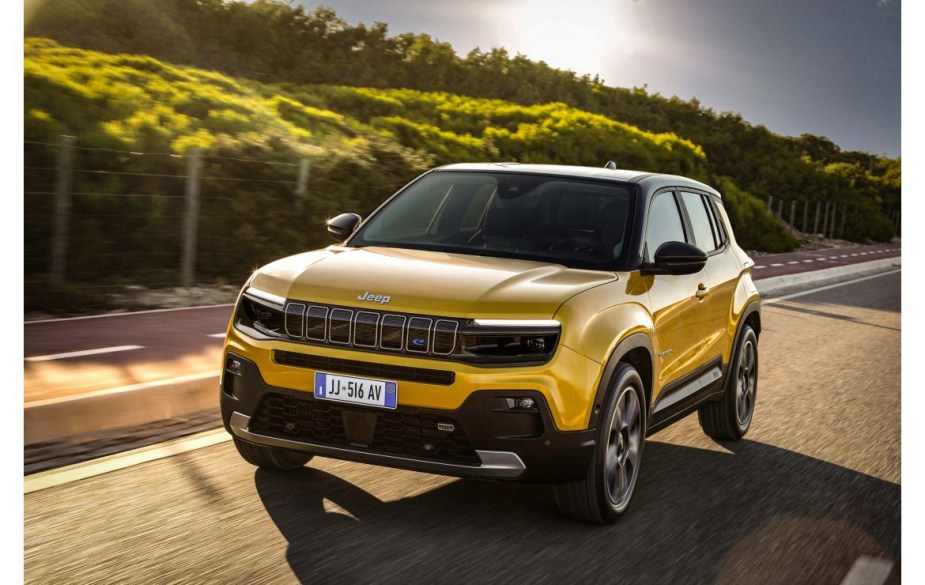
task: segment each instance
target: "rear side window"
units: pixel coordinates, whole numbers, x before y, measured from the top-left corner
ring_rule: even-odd
[[[716,250],[719,246],[719,241],[715,236],[715,221],[704,197],[696,193],[682,192],[681,196],[693,231],[695,246],[708,253]]]
[[[670,241],[686,242],[683,226],[678,207],[672,192],[664,192],[656,195],[651,204],[649,211],[648,224],[646,234],[646,245],[648,257],[652,261],[659,246]]]
[[[710,210],[718,246],[722,246],[727,242],[728,238],[725,225],[722,218],[722,213],[718,207],[722,207],[720,203],[711,199],[713,198],[708,198],[707,201],[709,210]]]

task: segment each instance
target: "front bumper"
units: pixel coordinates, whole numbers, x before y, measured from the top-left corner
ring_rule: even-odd
[[[560,431],[556,429],[547,402],[540,392],[529,390],[482,390],[473,392],[458,408],[449,410],[401,406],[394,410],[345,404],[315,399],[310,392],[273,386],[266,383],[256,363],[234,353],[228,353],[242,365],[235,374],[224,371],[220,396],[224,424],[227,431],[243,441],[352,461],[461,477],[552,483],[573,480],[585,476],[594,448],[596,430]],[[528,396],[534,399],[537,408],[529,411],[508,408],[508,399]]]

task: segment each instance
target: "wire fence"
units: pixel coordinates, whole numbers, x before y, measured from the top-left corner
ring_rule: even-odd
[[[795,230],[805,233],[818,235],[832,239],[839,238],[843,239],[854,231],[857,225],[867,220],[869,212],[858,207],[835,202],[810,199],[786,199],[769,196],[767,202],[769,212]],[[898,208],[881,209],[881,213],[891,222],[897,235],[900,235],[901,213]]]
[[[311,187],[323,188],[337,161],[275,160],[230,156],[193,149],[183,154],[79,146],[75,137],[61,136],[59,142],[24,141],[25,217],[24,225],[26,290],[36,290],[45,285],[100,292],[136,285],[155,287],[239,283],[257,266],[273,259],[331,242],[323,230],[323,218],[338,209],[335,201],[309,198]]]

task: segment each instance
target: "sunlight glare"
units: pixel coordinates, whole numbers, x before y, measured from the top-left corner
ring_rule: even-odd
[[[497,34],[501,46],[507,47],[511,54],[521,53],[535,60],[541,60],[554,67],[570,69],[580,74],[600,74],[613,69],[614,62],[623,61],[637,51],[630,2],[624,0],[601,3],[593,0],[573,0],[564,2],[560,0],[521,0],[500,6],[496,20]]]

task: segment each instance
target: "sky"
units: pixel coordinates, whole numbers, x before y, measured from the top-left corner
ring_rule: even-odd
[[[326,0],[319,2],[304,0],[307,9],[328,5],[350,24],[387,22],[391,34],[422,33],[451,44],[463,56],[476,47],[484,51],[497,47],[582,74],[600,75],[608,86],[646,87],[650,93],[697,100],[717,112],[732,111],[777,133],[792,136],[808,133],[828,137],[844,149],[899,156],[901,152],[900,88],[901,76],[900,0],[376,0]]]

